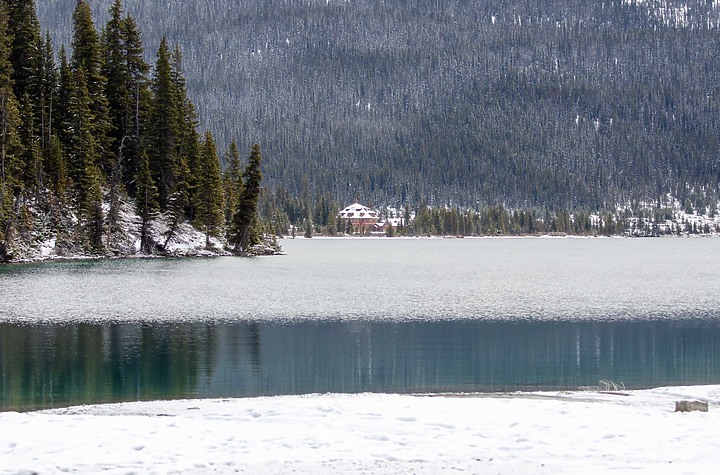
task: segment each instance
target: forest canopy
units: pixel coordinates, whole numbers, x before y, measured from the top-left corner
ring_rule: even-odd
[[[286,188],[293,196],[329,194],[341,203],[360,202],[477,206],[502,203],[509,207],[603,208],[637,199],[657,202],[668,193],[682,202],[698,194],[717,195],[719,168],[720,68],[719,49],[720,2],[701,0],[452,0],[440,2],[428,0],[205,0],[127,0],[127,8],[138,20],[149,44],[157,45],[162,35],[183,48],[188,93],[197,104],[200,123],[214,132],[221,147],[235,137],[243,143],[261,143],[267,156],[262,168],[268,189]],[[54,37],[69,37],[68,2],[39,2],[40,15]],[[98,15],[107,15],[108,0],[96,1]]]

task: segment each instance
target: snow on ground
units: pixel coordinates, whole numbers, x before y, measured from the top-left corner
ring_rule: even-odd
[[[373,394],[290,396],[259,398],[144,402],[78,407],[26,413],[0,412],[0,474],[11,473],[253,473],[365,474],[514,473],[716,473],[720,450],[720,386],[692,386],[617,393],[586,392],[443,395],[427,396]],[[710,412],[674,413],[674,402],[681,399],[699,399],[710,403]]]

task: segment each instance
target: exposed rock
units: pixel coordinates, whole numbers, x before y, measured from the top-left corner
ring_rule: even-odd
[[[283,254],[281,246],[273,236],[264,235],[261,243],[252,246],[245,251],[238,254],[238,255],[248,257],[266,256],[275,255],[281,255]]]
[[[682,400],[675,402],[675,412],[686,412],[695,411],[708,412],[708,402],[698,401]]]

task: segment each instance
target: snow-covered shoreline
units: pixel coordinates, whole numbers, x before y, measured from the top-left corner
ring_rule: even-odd
[[[83,406],[26,413],[0,412],[0,473],[221,473],[413,473],[420,474],[455,473],[716,473],[720,439],[716,433],[720,417],[720,385],[672,387],[618,393],[590,391],[496,394],[427,395],[339,394],[233,399],[159,401]],[[674,401],[692,398],[710,403],[710,412],[674,413]]]

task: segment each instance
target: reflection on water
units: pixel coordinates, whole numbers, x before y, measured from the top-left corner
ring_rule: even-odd
[[[0,266],[0,409],[23,409],[85,403],[162,398],[244,396],[328,392],[488,391],[535,388],[558,389],[597,384],[600,379],[622,382],[631,387],[720,382],[720,284],[718,239],[526,239],[373,239],[299,240],[283,242],[287,256],[264,259],[131,259]]]
[[[75,404],[162,398],[251,396],[324,392],[351,392],[498,391],[522,389],[572,389],[585,385],[596,385],[600,379],[622,382],[629,388],[683,384],[720,383],[720,322],[704,320],[618,322],[511,322],[478,320],[426,322],[300,322],[282,325],[264,322],[224,323],[137,324],[129,323],[24,325],[0,322],[0,410],[19,410]]]

